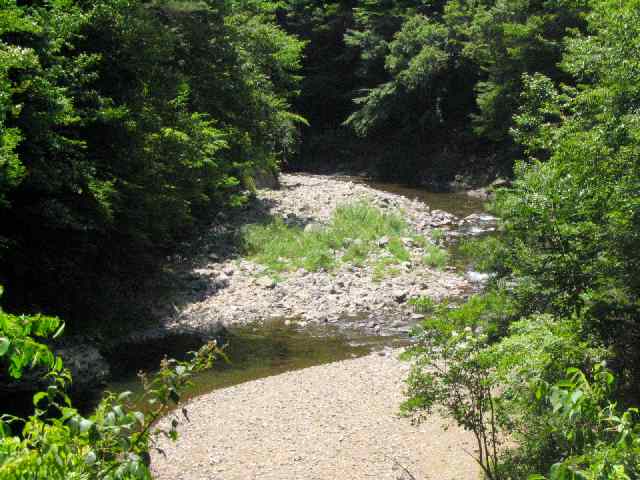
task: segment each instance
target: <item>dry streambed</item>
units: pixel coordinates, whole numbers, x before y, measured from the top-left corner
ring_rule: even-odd
[[[153,467],[158,480],[260,480],[407,479],[459,480],[479,478],[479,469],[467,452],[474,449],[471,435],[455,427],[445,428],[442,419],[434,415],[419,426],[398,415],[409,365],[397,359],[398,351],[387,349],[361,358],[313,367],[273,376],[205,394],[191,401],[187,406],[190,422],[180,425],[180,440],[174,444],[164,440],[158,445],[166,455],[154,454]],[[471,290],[469,282],[451,270],[437,270],[417,261],[423,253],[419,244],[405,243],[412,260],[401,265],[394,276],[376,280],[371,266],[342,265],[332,272],[308,272],[303,270],[281,273],[277,282],[265,274],[265,267],[231,253],[220,258],[220,235],[248,222],[277,217],[292,225],[326,224],[337,206],[363,199],[385,211],[401,211],[414,233],[429,237],[433,228],[445,228],[454,233],[469,223],[419,202],[352,182],[321,176],[283,175],[281,190],[259,190],[257,200],[261,210],[250,209],[232,221],[218,219],[211,227],[210,237],[204,239],[205,253],[195,261],[195,267],[187,273],[200,293],[199,299],[184,302],[185,307],[165,322],[164,328],[206,330],[221,324],[227,326],[265,320],[269,317],[286,318],[304,328],[308,323],[358,328],[381,334],[403,332],[417,319],[407,299],[424,295],[437,298],[459,296]]]

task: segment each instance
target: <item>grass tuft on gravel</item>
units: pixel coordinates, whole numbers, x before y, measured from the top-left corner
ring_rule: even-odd
[[[435,245],[429,244],[424,247],[425,249],[425,254],[422,259],[424,264],[428,266],[433,268],[440,269],[444,268],[447,264],[449,259],[449,253],[444,249]]]
[[[409,232],[408,225],[399,213],[387,213],[362,200],[354,203],[337,208],[327,226],[308,229],[287,225],[279,218],[267,224],[253,225],[247,226],[243,231],[243,241],[246,252],[251,259],[266,266],[273,271],[278,272],[303,268],[309,271],[332,270],[337,266],[336,252],[345,251],[340,261],[362,266],[372,252],[385,247],[398,262],[410,261],[410,254],[403,245],[401,237]],[[377,242],[384,236],[387,240],[381,248]]]

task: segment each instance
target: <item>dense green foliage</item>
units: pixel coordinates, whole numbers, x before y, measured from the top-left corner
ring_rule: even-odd
[[[450,0],[329,1],[289,0],[283,14],[283,25],[308,41],[303,70],[305,77],[297,107],[311,120],[311,128],[306,131],[300,165],[317,165],[324,162],[352,163],[382,175],[412,182],[433,178],[450,179],[456,174],[467,173],[488,177],[501,173],[509,174],[514,155],[520,150],[509,134],[524,86],[522,74],[542,73],[555,81],[572,82],[572,77],[559,66],[569,29],[584,29],[584,13],[589,11],[589,2],[585,0],[540,1]]]
[[[117,316],[123,312],[105,310],[106,299],[129,296],[160,252],[184,237],[200,217],[244,202],[243,189],[254,185],[250,178],[262,170],[275,170],[280,159],[295,143],[295,124],[303,119],[290,112],[289,100],[295,95],[301,44],[277,27],[271,2],[153,2],[108,0],[92,2],[66,0],[25,2],[5,0],[0,5],[0,225],[0,271],[8,287],[8,305],[14,309],[38,304],[68,317],[73,326],[89,311],[95,316]]]
[[[437,308],[419,334],[415,355],[419,363],[409,382],[412,396],[406,407],[420,411],[438,405],[479,438],[479,459],[490,479],[531,478],[571,479],[632,479],[640,477],[640,427],[634,407],[640,386],[637,367],[640,356],[640,292],[637,273],[640,256],[640,136],[639,97],[640,55],[637,47],[640,36],[640,3],[633,0],[621,2],[592,1],[585,34],[575,31],[568,37],[560,66],[575,87],[568,86],[541,71],[522,77],[522,103],[513,119],[513,137],[520,142],[527,157],[516,164],[516,178],[512,188],[499,192],[494,207],[502,219],[501,237],[480,244],[478,265],[496,273],[488,292],[453,312]],[[509,448],[504,442],[510,437],[518,447]]]
[[[145,275],[201,222],[244,203],[259,173],[276,170],[282,160],[300,164],[347,163],[415,182],[448,179],[457,174],[515,174],[513,186],[498,192],[493,208],[502,219],[501,235],[477,245],[477,267],[492,273],[489,290],[458,307],[418,298],[413,304],[427,315],[412,353],[417,363],[409,382],[408,411],[423,413],[437,406],[476,436],[478,459],[489,479],[634,479],[640,477],[640,428],[633,404],[640,389],[640,161],[640,0],[416,0],[260,1],[0,0],[0,281],[7,281],[9,310],[65,314],[73,328],[90,321],[136,317],[131,307]],[[0,356],[15,379],[31,364],[51,369],[53,387],[36,397],[36,412],[17,433],[6,430],[20,420],[4,417],[0,472],[29,478],[147,477],[148,420],[121,409],[122,399],[107,398],[91,419],[79,417],[62,392],[69,377],[41,340],[60,331],[60,321],[47,315],[16,316],[0,311]],[[287,269],[329,270],[344,260],[363,264],[372,252],[380,253],[373,267],[376,280],[395,273],[394,265],[409,259],[401,237],[411,235],[401,218],[360,203],[339,209],[327,227],[298,228],[280,221],[245,228],[245,250],[274,274]],[[192,366],[167,364],[149,394],[166,407],[172,398],[171,389]],[[424,240],[425,264],[442,267],[447,255]],[[296,160],[298,135],[304,137]]]

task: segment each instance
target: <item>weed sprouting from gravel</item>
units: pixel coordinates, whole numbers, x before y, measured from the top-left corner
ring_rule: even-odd
[[[362,266],[373,252],[386,249],[395,263],[409,261],[411,257],[410,253],[403,244],[402,237],[410,233],[406,222],[398,212],[387,213],[362,200],[354,203],[338,207],[327,225],[304,229],[298,226],[287,225],[282,219],[278,218],[267,224],[247,226],[243,232],[243,239],[246,252],[251,259],[266,266],[271,270],[277,272],[294,270],[303,268],[309,271],[332,270],[341,262]]]
[[[428,266],[434,268],[441,269],[445,267],[448,262],[449,256],[448,252],[444,249],[435,245],[427,244],[425,248],[425,254],[423,257],[423,263]]]

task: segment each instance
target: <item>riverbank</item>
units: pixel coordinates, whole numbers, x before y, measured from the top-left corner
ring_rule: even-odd
[[[420,425],[413,425],[410,419],[398,416],[399,406],[403,399],[403,383],[410,365],[397,359],[398,350],[386,350],[360,358],[305,369],[246,383],[198,397],[186,405],[190,421],[179,426],[180,437],[176,444],[161,438],[159,445],[166,455],[155,453],[151,459],[156,480],[318,480],[341,479],[411,480],[408,471],[417,479],[450,480],[471,480],[479,477],[479,469],[471,457],[463,452],[474,449],[472,435],[455,427],[445,429],[441,418],[433,415]],[[173,419],[170,415],[163,421],[167,423]]]

